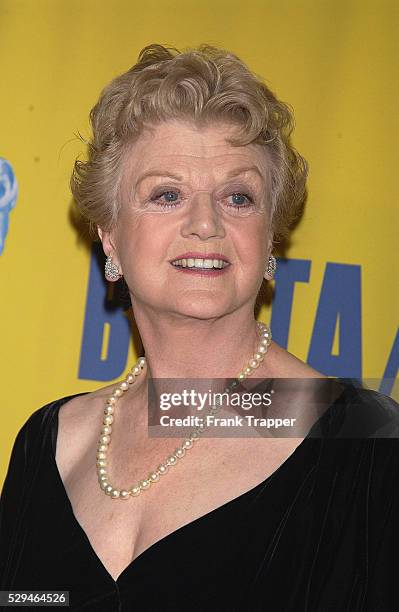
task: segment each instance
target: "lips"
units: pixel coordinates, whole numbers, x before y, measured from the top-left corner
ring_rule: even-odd
[[[197,274],[208,276],[217,276],[224,273],[230,265],[229,261],[223,254],[214,252],[203,254],[205,253],[193,252],[187,252],[170,261],[171,264],[177,271],[192,274]]]

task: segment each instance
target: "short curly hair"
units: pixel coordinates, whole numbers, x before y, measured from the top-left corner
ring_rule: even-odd
[[[292,224],[301,214],[305,197],[305,186],[307,175],[307,162],[291,145],[290,138],[294,125],[293,115],[289,107],[278,99],[270,89],[234,53],[206,44],[181,52],[177,49],[151,43],[140,51],[137,63],[126,72],[115,78],[104,88],[90,114],[93,137],[88,143],[88,161],[76,160],[71,177],[71,190],[79,210],[88,221],[93,239],[97,234],[97,227],[109,232],[116,224],[121,204],[120,189],[124,156],[129,147],[138,137],[146,124],[155,124],[168,119],[190,119],[200,123],[224,120],[238,125],[237,137],[227,140],[233,147],[257,142],[267,148],[271,165],[271,228],[275,243],[287,237]]]

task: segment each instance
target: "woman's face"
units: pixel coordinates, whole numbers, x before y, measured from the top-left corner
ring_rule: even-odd
[[[146,129],[132,147],[126,159],[121,186],[122,203],[117,225],[110,234],[101,234],[105,253],[113,255],[113,261],[119,264],[130,291],[133,307],[145,306],[159,312],[205,319],[220,316],[244,307],[252,309],[263,278],[266,258],[270,251],[269,221],[270,209],[270,181],[267,154],[259,145],[232,146],[226,142],[226,137],[235,133],[235,127],[230,124],[214,124],[200,128],[191,122],[176,121],[165,122]]]

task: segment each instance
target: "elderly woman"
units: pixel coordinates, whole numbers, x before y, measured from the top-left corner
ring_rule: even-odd
[[[234,54],[205,45],[185,53],[152,44],[141,51],[137,64],[106,86],[91,114],[93,133],[87,162],[76,162],[71,186],[78,206],[100,238],[106,255],[105,276],[110,282],[125,279],[145,353],[120,384],[56,400],[33,413],[17,435],[2,495],[0,535],[0,586],[4,590],[68,591],[70,609],[87,611],[175,610],[371,611],[392,609],[394,576],[392,538],[398,534],[398,446],[394,437],[398,435],[398,404],[383,395],[346,383],[318,421],[313,412],[300,435],[205,436],[201,424],[177,444],[172,436],[150,437],[148,430],[148,380],[208,379],[230,391],[254,378],[275,381],[291,379],[311,381],[309,388],[291,392],[298,414],[329,380],[272,341],[269,326],[256,322],[253,310],[263,279],[272,279],[276,264],[272,249],[283,239],[302,208],[307,164],[289,143],[292,120],[288,109]],[[354,426],[365,414],[361,434],[350,437]]]

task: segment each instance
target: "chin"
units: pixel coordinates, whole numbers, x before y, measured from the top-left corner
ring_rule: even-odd
[[[222,316],[234,310],[235,306],[231,303],[227,304],[225,300],[221,301],[213,299],[204,299],[201,295],[201,298],[196,300],[192,299],[180,299],[173,309],[176,314],[187,317],[191,317],[204,320]]]

